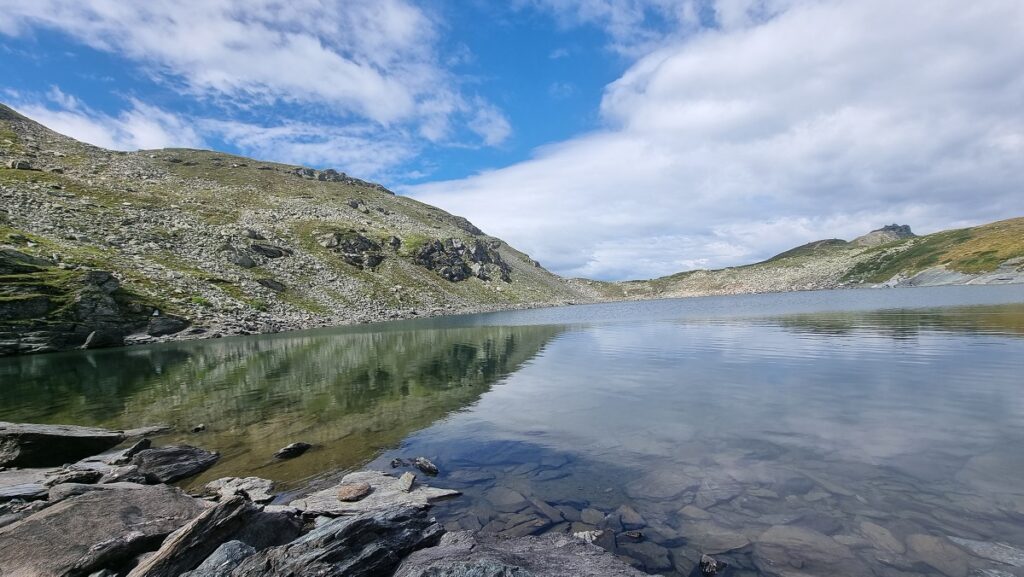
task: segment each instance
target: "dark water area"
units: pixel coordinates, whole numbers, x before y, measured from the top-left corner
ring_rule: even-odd
[[[431,483],[465,492],[433,510],[447,527],[522,535],[553,531],[582,534],[649,572],[690,576],[702,552],[730,563],[728,575],[1024,576],[1024,286],[809,292],[594,305],[443,318],[284,334],[0,360],[0,420],[83,424],[122,428],[165,422],[176,429],[158,443],[190,443],[223,452],[222,460],[189,486],[227,475],[267,477],[292,490],[366,466],[388,470],[394,457],[428,456],[442,471]],[[314,450],[293,461],[273,462],[273,451],[299,439],[316,444]],[[208,428],[199,434],[187,432],[199,422]]]

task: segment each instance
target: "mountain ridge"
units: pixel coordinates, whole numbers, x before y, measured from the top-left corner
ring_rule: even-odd
[[[932,235],[910,238],[909,226],[891,225],[849,242],[836,239],[811,242],[756,264],[713,271],[690,271],[656,279],[615,283],[557,277],[525,254],[460,217],[341,172],[252,159],[215,151],[172,149],[125,152],[105,150],[59,134],[0,104],[0,311],[0,355],[279,331],[404,318],[625,299],[868,286],[899,278],[895,285],[942,261],[935,251],[953,252],[951,275],[933,274],[929,282],[961,283],[1006,267],[1006,262],[1023,255],[1024,219],[1008,220],[1011,240],[955,253],[977,241],[970,233],[942,237],[936,248]],[[868,247],[856,241],[874,235]]]

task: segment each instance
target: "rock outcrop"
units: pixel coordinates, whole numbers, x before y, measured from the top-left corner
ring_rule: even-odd
[[[60,268],[57,263],[11,249],[0,248],[0,356],[7,354],[44,352],[74,348],[95,348],[124,345],[126,335],[141,331],[165,336],[187,328],[187,322],[171,316],[161,316],[158,310],[142,302],[121,288],[120,281],[109,272],[98,270],[79,270]]]
[[[851,243],[857,246],[872,247],[900,240],[917,236],[911,230],[910,225],[905,225],[891,224],[872,231],[853,240]]]
[[[413,259],[415,263],[435,272],[447,281],[458,282],[474,276],[485,281],[500,280],[511,283],[510,267],[496,250],[479,240],[474,240],[468,245],[458,238],[448,238],[443,240],[433,240],[426,243],[414,254]]]

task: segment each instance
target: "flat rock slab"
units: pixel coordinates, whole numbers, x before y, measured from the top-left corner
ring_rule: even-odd
[[[207,483],[203,488],[205,494],[218,497],[220,499],[227,499],[236,494],[243,493],[252,501],[256,503],[268,503],[273,500],[275,496],[272,492],[274,485],[273,481],[257,477],[247,477],[243,478],[233,477],[225,477]]]
[[[381,471],[364,471],[349,474],[343,478],[341,484],[293,501],[289,505],[310,514],[335,516],[353,514],[383,509],[401,505],[423,509],[436,500],[460,495],[459,491],[435,488],[420,484],[415,485],[409,492],[403,491],[399,485],[399,479]],[[358,483],[366,483],[372,488],[371,492],[361,500],[353,502],[342,501],[338,495],[340,487]]]
[[[12,469],[0,471],[0,502],[8,501],[12,499],[36,499],[45,497],[47,475],[53,473],[54,469]]]
[[[75,462],[86,457],[103,452],[117,445],[126,438],[123,432],[97,428],[60,425],[21,424],[0,422],[0,466],[35,467],[58,466]]]
[[[437,546],[417,551],[404,560],[395,573],[395,577],[464,577],[468,576],[559,577],[570,575],[582,575],[594,577],[639,577],[647,575],[627,565],[608,552],[570,536],[561,534],[547,534],[536,537],[506,537],[481,533],[456,532],[446,534]]]
[[[161,483],[170,483],[199,474],[215,464],[220,455],[200,448],[186,445],[177,445],[143,450],[132,457],[131,463],[138,468],[139,472],[152,482]]]
[[[168,534],[182,526],[204,510],[203,502],[186,495],[176,488],[165,486],[148,486],[130,490],[121,489],[97,491],[70,498],[40,511],[0,530],[0,575],[15,575],[19,577],[53,577],[71,574],[88,574],[105,566],[129,560],[144,551],[156,547]]]

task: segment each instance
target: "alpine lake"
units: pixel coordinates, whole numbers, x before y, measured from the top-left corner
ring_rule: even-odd
[[[225,475],[272,478],[284,492],[279,501],[362,468],[390,470],[393,458],[429,457],[441,474],[420,481],[464,492],[432,509],[446,528],[524,535],[551,532],[579,533],[650,573],[694,576],[702,553],[729,563],[725,576],[784,575],[1003,577],[1024,575],[1024,286],[953,287],[828,291],[601,304],[406,321],[323,330],[0,359],[0,420],[128,428],[167,423],[174,432],[155,438],[157,444],[191,444],[222,453],[218,465],[183,484],[190,489]],[[273,452],[298,440],[315,446],[296,460],[274,461]]]

